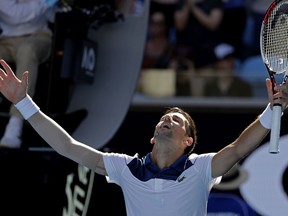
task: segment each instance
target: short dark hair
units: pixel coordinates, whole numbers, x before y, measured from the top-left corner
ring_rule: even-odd
[[[185,154],[189,155],[192,154],[193,151],[197,143],[197,134],[196,125],[194,121],[190,115],[190,114],[185,111],[182,109],[178,107],[170,107],[166,109],[165,114],[172,113],[179,113],[183,115],[187,120],[188,121],[188,125],[186,127],[186,133],[187,135],[192,137],[193,139],[193,144],[185,149]]]

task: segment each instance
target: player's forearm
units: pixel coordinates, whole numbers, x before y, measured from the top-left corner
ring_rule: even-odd
[[[263,122],[263,116],[267,118],[267,122],[269,122],[269,115],[267,116],[267,108],[260,116],[246,128],[234,142],[228,145],[222,149],[214,156],[213,161],[213,174],[212,172],[213,177],[221,176],[231,169],[233,165],[248,155],[256,148],[260,145],[263,140],[267,135],[270,129],[266,127],[270,125],[268,123],[265,128],[262,124],[261,121]],[[268,113],[269,114],[269,109]]]
[[[266,128],[260,123],[259,119],[257,119],[245,129],[234,143],[233,145],[235,145],[237,158],[240,159],[251,153],[252,151],[260,145],[263,140],[267,135],[269,131],[270,130]]]
[[[252,123],[245,129],[234,143],[236,147],[236,152],[238,156],[240,158],[245,156],[255,149],[258,145],[260,145],[263,140],[266,136],[271,128],[272,122],[272,111],[270,107],[270,102],[266,107],[264,111],[258,116],[256,120]]]
[[[235,141],[222,149],[214,156],[212,165],[213,169],[212,176],[215,177],[222,176],[232,168],[234,164],[238,162],[253,151],[253,150],[259,146],[269,131],[269,130],[263,127],[258,119],[257,119],[247,127]]]
[[[39,135],[55,150],[61,154],[62,154],[66,155],[68,151],[71,151],[71,145],[74,141],[74,139],[56,122],[52,119],[40,111],[31,116],[29,119],[27,119],[30,124]]]
[[[64,156],[80,164],[89,168],[99,174],[103,175],[107,175],[104,164],[103,157],[103,153],[89,146],[79,142],[71,137],[60,125],[48,116],[43,113],[44,112],[39,111],[27,119],[30,124],[34,129],[55,151]]]
[[[65,131],[58,123],[48,116],[44,114],[30,96],[26,95],[24,98],[17,102],[16,102],[15,106],[19,111],[25,120],[27,120],[37,133],[56,151],[60,154],[82,165],[87,167],[96,172],[103,175],[106,175],[106,172],[103,159],[104,153],[76,140]]]

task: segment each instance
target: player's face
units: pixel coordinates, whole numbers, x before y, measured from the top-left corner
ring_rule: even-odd
[[[188,122],[184,116],[182,114],[178,113],[169,113],[162,116],[159,122],[156,126],[155,133],[156,137],[158,135],[165,135],[171,137],[178,138],[176,137],[181,138],[186,135],[186,127],[185,127],[188,123]]]

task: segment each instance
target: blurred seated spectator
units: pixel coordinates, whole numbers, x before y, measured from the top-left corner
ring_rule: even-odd
[[[216,56],[217,60],[214,64],[215,70],[215,77],[205,86],[204,95],[208,97],[252,97],[252,88],[249,83],[241,79],[235,72],[236,64],[235,51],[234,47],[225,43],[223,43],[216,46],[214,51]]]
[[[163,13],[158,11],[151,14],[149,18],[147,40],[145,46],[142,64],[141,69],[154,68],[168,68],[170,64],[170,60],[172,56],[173,52],[173,45],[169,38],[169,29],[165,17]]]
[[[15,69],[16,75],[20,80],[24,69],[25,70],[29,71],[29,95],[33,98],[38,75],[38,66],[47,60],[50,56],[52,45],[52,32],[49,26],[49,22],[53,22],[55,7],[57,0],[0,0],[0,24],[2,31],[0,38],[0,58],[8,62],[15,64],[16,70]],[[17,148],[21,147],[22,141],[21,137],[24,121],[22,116],[13,105],[11,105],[10,112],[10,117],[3,136],[0,142],[0,146],[11,148]]]
[[[156,11],[149,15],[149,19],[147,36],[147,40],[145,46],[141,68],[140,78],[138,86],[138,91],[153,96],[173,96],[175,91],[175,71],[171,67],[171,60],[173,52],[173,45],[169,38],[169,30],[165,16],[162,11]],[[155,81],[159,82],[157,88],[153,86]],[[172,82],[167,82],[168,78]],[[162,85],[161,81],[162,79],[163,85]],[[159,86],[163,86],[161,87],[162,91]]]

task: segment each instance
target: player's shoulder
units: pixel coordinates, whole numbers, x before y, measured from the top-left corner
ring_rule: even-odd
[[[107,152],[103,154],[103,156],[105,159],[114,160],[120,160],[118,161],[122,160],[128,162],[128,163],[135,158],[138,158],[138,155],[136,154],[133,156],[128,155],[123,153],[117,153],[111,152],[107,153]]]
[[[212,152],[211,153],[207,153],[199,154],[194,153],[190,155],[189,156],[189,160],[193,163],[197,160],[209,160],[213,158],[213,156],[217,153]]]

